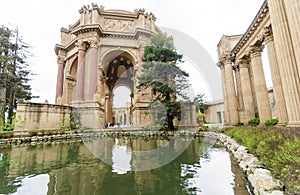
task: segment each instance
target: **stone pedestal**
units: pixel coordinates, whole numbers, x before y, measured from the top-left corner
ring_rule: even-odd
[[[103,128],[105,124],[104,117],[104,110],[100,107],[98,103],[94,101],[74,101],[72,107],[73,105],[73,111],[72,113],[75,120],[76,126],[80,129],[86,130],[89,129],[95,130]]]

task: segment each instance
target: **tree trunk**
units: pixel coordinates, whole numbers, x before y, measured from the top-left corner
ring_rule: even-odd
[[[13,123],[13,112],[15,105],[15,89],[17,86],[17,82],[16,77],[17,79],[16,70],[17,62],[16,57],[17,59],[18,43],[18,30],[17,28],[16,33],[15,47],[13,48],[14,58],[12,66],[12,76],[11,85],[9,93],[9,100],[8,117],[8,123],[11,124]]]

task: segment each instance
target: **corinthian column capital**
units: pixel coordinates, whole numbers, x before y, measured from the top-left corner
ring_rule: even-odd
[[[88,41],[90,45],[90,47],[94,48],[97,47],[97,46],[99,42],[100,41],[96,38],[92,38],[88,40]]]
[[[237,60],[237,64],[238,64],[240,69],[247,68],[249,67],[249,60],[247,59],[241,58]]]
[[[80,50],[86,50],[87,48],[87,44],[84,42],[79,40],[78,42],[77,40],[76,47]]]
[[[261,56],[262,50],[263,52],[264,46],[262,45],[257,46],[255,45],[251,45],[249,50],[250,56],[251,58],[259,56]]]
[[[57,59],[57,63],[60,64],[64,64],[66,60],[65,61],[65,57],[61,56],[58,56]]]
[[[221,59],[221,63],[225,64],[224,65],[228,64],[232,64],[233,57],[229,54],[226,54],[222,56]]]
[[[267,43],[274,40],[272,28],[271,26],[268,26],[264,28],[264,32],[265,40]]]

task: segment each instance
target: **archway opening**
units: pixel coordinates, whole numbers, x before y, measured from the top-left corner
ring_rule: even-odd
[[[115,125],[121,126],[132,124],[132,104],[131,100],[133,96],[134,85],[133,78],[134,70],[133,65],[133,58],[128,56],[128,53],[125,52],[113,58],[112,57],[108,65],[109,66],[104,67],[104,71],[106,76],[106,89],[105,93],[106,95],[106,99],[105,116],[108,127],[111,127]]]
[[[128,87],[124,86],[120,86],[116,88],[115,88],[113,92],[113,106],[114,120],[116,125],[121,126],[129,126],[132,122],[132,103],[131,99],[132,95],[131,96],[132,92]]]

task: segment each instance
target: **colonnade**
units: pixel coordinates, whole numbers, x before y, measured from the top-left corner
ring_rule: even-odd
[[[266,0],[260,10],[256,17],[245,34],[240,36],[223,36],[218,46],[219,56],[219,61],[218,65],[221,71],[223,85],[225,110],[225,124],[230,125],[234,125],[240,122],[247,123],[251,118],[259,117],[262,125],[268,119],[278,118],[279,124],[291,126],[300,126],[300,11],[300,1],[296,0]],[[277,113],[272,113],[264,72],[261,55],[266,45],[273,85],[273,92]]]

